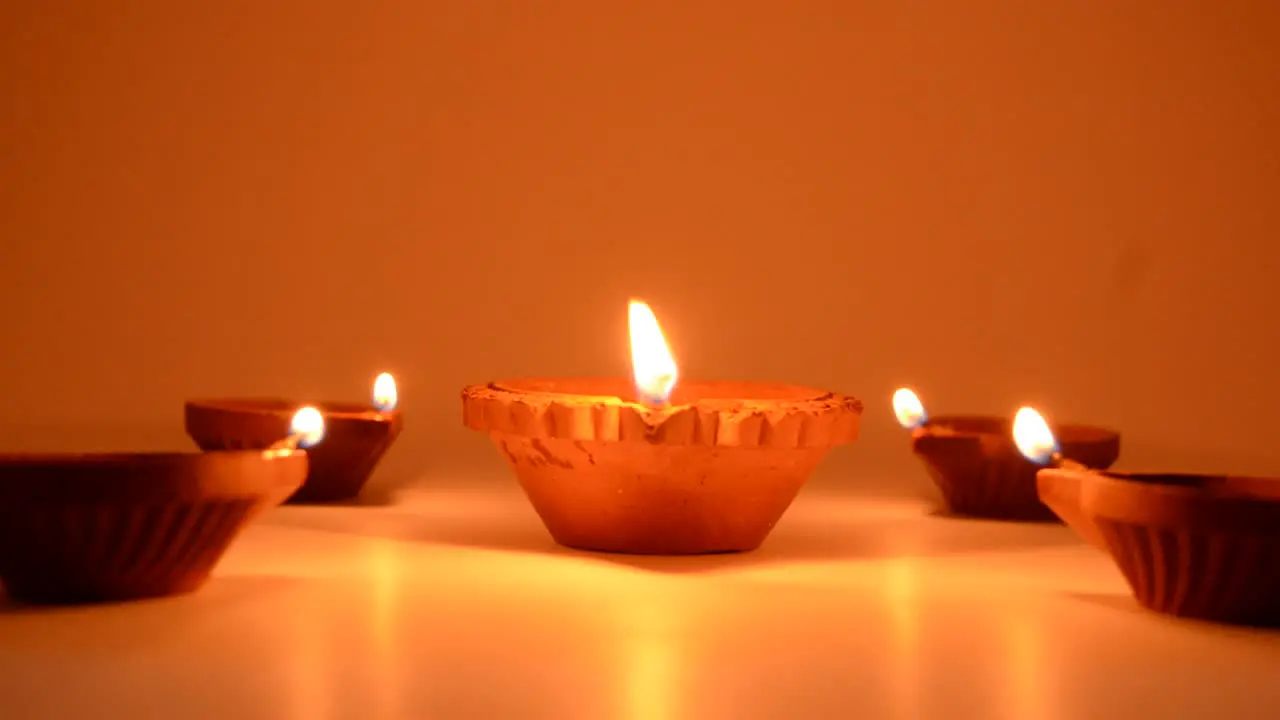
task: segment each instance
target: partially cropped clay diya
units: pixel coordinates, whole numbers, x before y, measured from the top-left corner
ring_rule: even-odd
[[[203,585],[233,539],[259,512],[279,504],[304,481],[308,458],[304,448],[321,440],[324,430],[319,414],[300,410],[289,439],[268,450],[195,453],[48,454],[0,456],[0,581],[12,600],[38,604],[120,601],[192,592]]]
[[[1054,520],[1056,515],[1037,496],[1036,475],[1039,466],[1025,458],[1013,444],[1010,419],[987,416],[953,415],[930,418],[916,392],[902,387],[893,395],[893,406],[898,423],[911,431],[912,448],[941,492],[948,510],[956,514],[980,518],[1031,521]],[[1117,460],[1120,450],[1120,434],[1103,428],[1081,425],[1059,425],[1057,430],[1062,439],[1061,453],[1088,467],[1108,468]]]
[[[1023,407],[1018,416],[1026,421],[1015,426],[1016,445],[1032,462],[1047,466],[1037,473],[1039,496],[1079,535],[1112,557],[1140,605],[1162,614],[1249,625],[1280,626],[1280,478],[1102,471],[1090,470],[1061,458],[1052,432],[1034,410]]]
[[[677,368],[651,309],[641,302],[630,305],[630,330],[634,379],[578,378],[509,380],[468,387],[462,392],[464,425],[488,433],[507,458],[536,512],[556,542],[577,549],[621,553],[674,555],[753,550],[763,542],[822,458],[834,447],[857,439],[862,405],[854,398],[805,387],[769,383],[677,381]]]
[[[312,451],[309,474],[303,484],[287,502],[332,502],[351,499],[359,494],[379,461],[401,431],[403,421],[398,406],[398,391],[392,374],[382,373],[373,381],[373,407],[339,402],[307,403],[319,409],[327,428],[327,441]],[[286,433],[292,414],[302,403],[288,399],[240,399],[191,400],[185,404],[185,425],[187,433],[202,450],[261,449],[268,447]]]

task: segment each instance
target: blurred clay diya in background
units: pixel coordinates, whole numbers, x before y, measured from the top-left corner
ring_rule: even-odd
[[[381,373],[373,383],[373,407],[337,402],[307,403],[322,412],[326,427],[326,441],[310,451],[310,469],[304,484],[286,501],[291,503],[334,502],[352,499],[360,493],[376,466],[403,428],[402,414],[397,410],[398,394],[394,378],[388,373]],[[190,400],[185,405],[185,430],[202,450],[265,449],[287,432],[291,415],[302,403],[287,399],[242,399]]]
[[[0,582],[12,600],[34,604],[51,604],[120,601],[187,593],[201,588],[233,539],[259,512],[279,504],[300,486],[307,472],[307,453],[297,446],[317,442],[324,433],[320,414],[304,409],[297,414],[296,433],[267,450],[199,453],[46,454],[0,456]]]
[[[901,388],[893,396],[894,411],[899,423],[911,431],[912,448],[941,492],[947,509],[954,514],[978,518],[1024,521],[1053,521],[1056,517],[1037,495],[1036,473],[1040,466],[1023,456],[1013,442],[1011,419],[997,417],[955,415],[930,418],[916,394],[908,388]],[[1061,440],[1061,453],[1088,467],[1103,469],[1110,467],[1118,458],[1120,451],[1120,435],[1112,430],[1082,425],[1059,425],[1056,430]]]
[[[1053,436],[1030,408],[1022,409],[1028,421],[1019,428],[1018,445],[1033,461],[1050,466],[1039,471],[1037,480],[1040,496],[1081,536],[1110,555],[1125,578],[1138,604],[1167,615],[1247,625],[1280,626],[1280,478],[1104,471],[1089,470],[1055,455]]]
[[[464,425],[488,433],[508,460],[533,507],[556,542],[575,549],[615,553],[680,555],[754,550],[764,541],[822,458],[836,445],[853,442],[858,436],[862,406],[858,400],[825,391],[789,385],[739,382],[684,382],[676,389],[676,367],[654,316],[644,303],[632,302],[630,320],[634,381],[600,378],[528,379],[497,382],[465,388],[462,395]]]

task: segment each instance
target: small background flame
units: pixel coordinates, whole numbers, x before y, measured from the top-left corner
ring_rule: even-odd
[[[918,396],[909,388],[900,388],[894,394],[892,402],[897,420],[901,426],[907,429],[913,429],[919,427],[927,422],[928,416]]]
[[[1020,453],[1033,462],[1043,465],[1049,463],[1053,456],[1060,452],[1059,445],[1047,422],[1036,410],[1025,406],[1020,408],[1015,415],[1012,432],[1015,443]]]
[[[373,405],[379,412],[390,412],[398,406],[398,388],[394,378],[389,372],[383,372],[376,377],[373,384],[372,399]]]

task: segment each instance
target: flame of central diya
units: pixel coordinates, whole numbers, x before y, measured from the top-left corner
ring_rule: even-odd
[[[1060,454],[1060,447],[1052,431],[1045,420],[1036,410],[1026,406],[1019,408],[1015,416],[1012,433],[1016,445],[1020,453],[1029,460],[1037,464],[1046,465]]]
[[[677,381],[677,368],[654,313],[645,302],[631,300],[629,307],[629,327],[633,375],[637,397],[640,402],[649,405],[663,405],[668,401]]]

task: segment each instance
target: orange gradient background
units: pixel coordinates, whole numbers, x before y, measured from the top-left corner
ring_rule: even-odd
[[[863,441],[835,453],[825,475],[834,481],[895,489],[926,485],[888,406],[897,385],[912,384],[931,411],[1008,413],[1029,402],[1052,418],[1113,425],[1125,434],[1121,466],[1280,472],[1273,449],[1280,398],[1280,49],[1280,4],[1237,0],[885,2],[383,2],[59,3],[13,0],[0,9],[0,449],[189,447],[181,426],[182,400],[195,396],[261,394],[313,399],[365,399],[379,370],[397,374],[407,428],[379,471],[379,483],[463,476],[469,467],[500,468],[498,456],[460,426],[459,388],[507,375],[627,373],[626,299],[636,295],[652,304],[685,377],[766,379],[830,387],[867,401]]]

